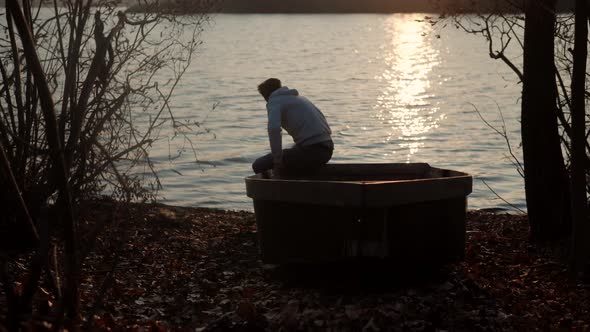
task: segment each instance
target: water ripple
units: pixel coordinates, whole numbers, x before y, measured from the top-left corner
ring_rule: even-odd
[[[496,102],[501,107],[512,143],[519,143],[518,102],[520,87],[505,80],[513,74],[505,66],[488,58],[484,40],[453,29],[434,32],[428,23],[416,21],[424,15],[397,14],[393,15],[360,15],[215,15],[215,23],[203,32],[204,47],[176,92],[172,105],[179,119],[200,122],[211,132],[194,137],[198,163],[182,139],[163,141],[152,150],[153,159],[159,170],[164,188],[161,193],[166,203],[242,210],[252,210],[251,200],[246,197],[243,178],[251,173],[250,162],[269,151],[264,100],[256,92],[256,85],[268,77],[276,77],[312,100],[323,111],[331,125],[336,146],[333,162],[428,162],[432,165],[465,171],[477,175],[469,202],[471,208],[508,207],[483,184],[482,179],[505,199],[521,208],[525,206],[522,181],[506,156],[505,142],[483,123],[473,111],[473,103],[493,125],[500,125]],[[180,156],[170,162],[169,154],[175,155],[180,150]],[[266,31],[280,31],[279,36]],[[284,137],[285,144],[290,143],[290,138]],[[138,121],[147,122],[139,114]]]

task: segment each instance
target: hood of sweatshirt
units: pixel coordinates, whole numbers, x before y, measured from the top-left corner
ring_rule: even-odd
[[[298,96],[299,94],[297,90],[295,89],[290,89],[286,86],[284,86],[274,91],[269,97],[269,99],[278,96],[290,95],[294,96]]]

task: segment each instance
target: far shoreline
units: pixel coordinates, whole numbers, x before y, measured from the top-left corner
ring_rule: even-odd
[[[312,0],[285,0],[281,1],[267,0],[218,0],[215,4],[204,7],[199,7],[192,4],[190,0],[182,0],[174,2],[162,2],[158,7],[155,3],[143,4],[129,4],[129,12],[152,12],[163,10],[172,12],[176,11],[185,14],[415,14],[448,15],[491,14],[523,14],[524,3],[519,1],[511,2],[500,2],[493,0],[463,1],[455,0],[416,0],[411,2],[379,0],[366,0],[361,3],[351,0],[325,0],[319,3]],[[556,10],[561,13],[573,12],[574,4],[573,0],[559,0],[556,5]]]

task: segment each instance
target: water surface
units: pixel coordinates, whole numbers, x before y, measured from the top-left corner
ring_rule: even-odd
[[[160,194],[164,203],[251,211],[251,201],[245,194],[244,177],[251,174],[250,164],[259,156],[269,151],[264,100],[256,92],[256,85],[268,77],[276,77],[313,101],[325,114],[332,128],[336,148],[332,162],[345,163],[427,162],[433,166],[468,172],[474,175],[474,191],[469,197],[469,208],[508,207],[483,184],[482,180],[511,204],[524,208],[523,181],[507,156],[506,141],[485,125],[475,112],[476,107],[492,125],[501,126],[499,108],[503,114],[509,136],[516,149],[519,142],[520,87],[514,74],[503,64],[488,57],[484,38],[468,35],[453,28],[439,29],[419,20],[425,15],[417,14],[374,15],[370,14],[335,15],[238,15],[223,14],[215,16],[202,35],[204,43],[188,72],[179,86],[171,105],[180,119],[204,122],[200,136],[192,141],[197,150],[194,155],[189,143],[180,136],[160,141],[152,151],[164,187]],[[292,142],[287,135],[283,142]]]

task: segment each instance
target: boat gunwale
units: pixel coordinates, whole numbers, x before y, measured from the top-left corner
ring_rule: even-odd
[[[337,167],[341,165],[352,166],[362,165],[364,167],[375,166],[379,167],[389,165],[419,165],[427,167],[427,173],[433,170],[459,173],[458,175],[429,177],[403,179],[381,180],[326,180],[319,178],[319,179],[278,177],[263,178],[258,174],[250,175],[245,178],[246,182],[250,181],[277,182],[304,183],[322,183],[331,184],[338,183],[356,185],[370,185],[385,184],[402,183],[421,182],[447,180],[462,178],[473,178],[468,173],[452,170],[434,167],[431,166],[427,163],[368,163],[364,164],[328,164],[328,165]],[[389,175],[384,173],[383,173],[383,175]]]
[[[442,176],[391,180],[363,180],[359,181],[341,180],[322,180],[299,178],[264,178],[259,174],[250,176],[245,179],[247,196],[255,200],[267,200],[276,202],[344,206],[386,206],[404,204],[415,202],[436,200],[454,197],[465,197],[472,192],[473,177],[467,173],[446,169],[434,168],[429,165],[419,164],[425,169],[421,172],[411,172],[417,176],[442,174]],[[362,164],[365,171],[374,164]],[[406,171],[401,174],[412,175]],[[376,164],[385,166],[392,164]],[[330,177],[335,174],[325,174]],[[451,176],[444,176],[444,174],[451,174]],[[339,175],[351,175],[341,173]]]

